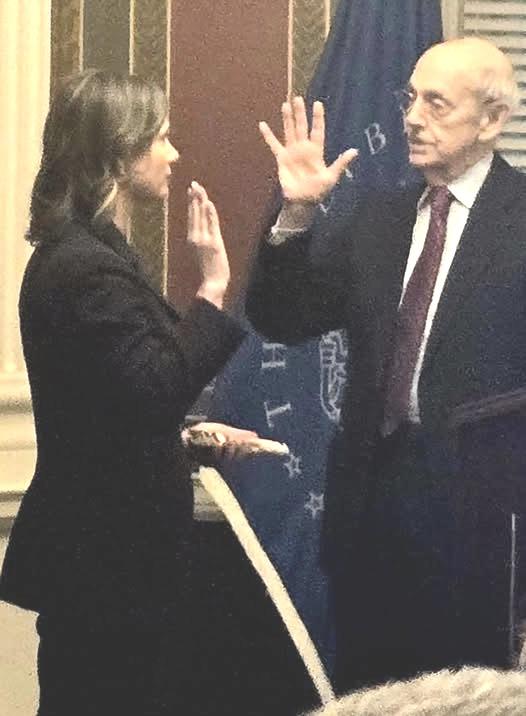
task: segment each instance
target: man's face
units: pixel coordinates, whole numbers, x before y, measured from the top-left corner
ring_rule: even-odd
[[[405,96],[405,111],[404,122],[409,148],[409,158],[412,165],[422,170],[428,179],[447,182],[459,176],[478,160],[486,150],[481,140],[480,133],[484,125],[485,107],[477,90],[477,70],[466,69],[455,51],[445,46],[436,46],[424,54],[418,62],[410,79]]]

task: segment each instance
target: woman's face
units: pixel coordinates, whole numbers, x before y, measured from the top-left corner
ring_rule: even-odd
[[[133,162],[128,177],[130,194],[146,197],[165,199],[169,192],[169,178],[171,174],[170,165],[179,159],[179,153],[172,145],[168,136],[169,126],[168,118],[166,119],[147,152]]]

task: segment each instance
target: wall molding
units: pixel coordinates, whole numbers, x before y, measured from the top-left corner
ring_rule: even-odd
[[[31,401],[28,380],[25,372],[20,372],[14,375],[0,375],[0,413],[6,411],[19,411],[31,412]]]
[[[0,282],[0,529],[6,529],[16,513],[22,495],[29,483],[34,470],[36,451],[29,387],[26,376],[18,325],[18,294],[24,269],[32,249],[23,237],[27,227],[30,192],[40,158],[42,128],[48,107],[51,57],[51,0],[21,0],[13,3],[0,3],[0,101],[3,109],[0,115],[0,134],[8,140],[2,143],[0,150],[2,169],[0,176]]]
[[[13,491],[11,492],[5,491],[0,493],[0,537],[6,535],[10,530],[17,512],[19,508],[20,502],[23,496],[23,491]]]

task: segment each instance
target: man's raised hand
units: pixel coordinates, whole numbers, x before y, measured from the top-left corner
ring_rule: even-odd
[[[325,123],[323,103],[316,101],[313,105],[312,127],[309,133],[305,104],[303,98],[295,97],[292,102],[285,102],[282,107],[284,142],[280,142],[265,121],[259,123],[259,129],[264,139],[276,158],[279,179],[285,201],[293,203],[316,204],[323,200],[336,184],[343,172],[356,156],[358,152],[354,149],[349,149],[342,153],[331,165],[327,166],[324,157]]]

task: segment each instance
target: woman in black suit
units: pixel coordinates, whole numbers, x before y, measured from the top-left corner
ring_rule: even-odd
[[[203,188],[194,182],[189,190],[189,239],[196,251],[202,282],[187,313],[181,317],[150,284],[125,236],[132,205],[136,199],[167,198],[171,164],[179,157],[168,136],[167,103],[161,90],[144,80],[90,70],[69,80],[54,99],[45,125],[42,160],[32,193],[29,239],[35,248],[25,273],[20,300],[21,331],[32,396],[38,448],[36,471],[14,525],[0,583],[0,598],[38,613],[40,716],[175,713],[183,703],[185,714],[193,711],[184,690],[184,644],[191,636],[187,606],[191,597],[191,562],[192,492],[190,473],[180,435],[187,410],[241,342],[244,330],[221,309],[229,278],[229,267],[215,208]],[[171,702],[155,682],[164,669],[172,673]],[[224,431],[234,443],[254,434],[225,427]],[[166,642],[179,649],[165,649]]]

